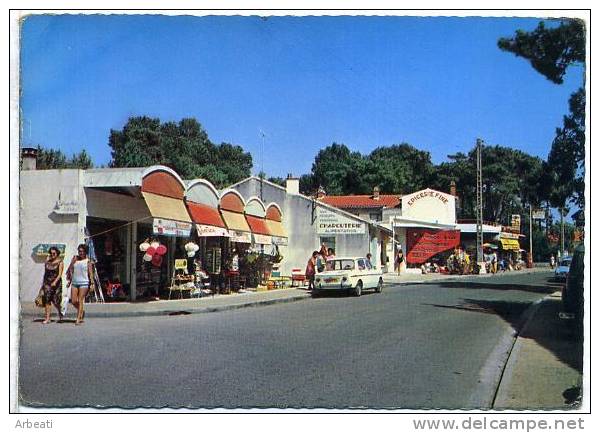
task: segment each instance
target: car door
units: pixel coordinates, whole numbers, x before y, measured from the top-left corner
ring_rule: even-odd
[[[368,287],[373,288],[377,286],[379,278],[379,271],[376,266],[371,263],[371,262],[367,260],[366,262],[369,276],[368,277],[369,283]]]

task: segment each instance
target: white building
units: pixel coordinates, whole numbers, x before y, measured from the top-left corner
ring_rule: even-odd
[[[382,266],[382,254],[386,249],[386,245],[391,243],[391,229],[380,224],[363,218],[299,193],[299,179],[287,178],[285,187],[252,176],[229,187],[236,190],[244,197],[256,196],[266,203],[272,202],[277,204],[285,215],[284,226],[288,236],[288,245],[280,248],[283,258],[280,267],[282,275],[290,275],[293,269],[301,269],[303,273],[312,251],[319,250],[323,243],[334,249],[337,256],[364,256],[371,252],[373,265]]]

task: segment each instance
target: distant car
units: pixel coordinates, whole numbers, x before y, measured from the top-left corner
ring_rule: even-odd
[[[584,260],[585,250],[583,244],[576,248],[571,261],[566,283],[562,291],[562,308],[561,317],[566,318],[575,318],[580,323],[583,317],[584,301]]]
[[[373,266],[370,261],[363,257],[353,258],[337,258],[328,260],[324,271],[316,275],[315,280],[315,288],[312,293],[316,295],[324,291],[345,291],[360,297],[364,289],[373,289],[379,293],[383,290],[383,286],[382,271]]]
[[[554,277],[555,281],[559,281],[563,282],[566,281],[568,273],[569,273],[569,268],[571,264],[572,258],[570,257],[563,257],[559,262],[554,272]]]

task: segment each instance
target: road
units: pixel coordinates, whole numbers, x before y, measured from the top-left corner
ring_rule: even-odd
[[[386,287],[381,294],[367,293],[361,297],[329,296],[297,302],[213,313],[178,316],[123,318],[89,318],[82,327],[60,322],[44,326],[29,319],[22,320],[19,377],[21,404],[36,406],[147,407],[306,408],[477,408],[489,406],[506,356],[507,338],[528,306],[553,290],[546,285],[549,273],[523,274],[513,273],[502,276],[475,277],[454,281]]]

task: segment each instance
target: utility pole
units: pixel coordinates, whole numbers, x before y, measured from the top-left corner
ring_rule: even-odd
[[[265,133],[261,128],[259,131],[262,137],[262,142],[260,155],[261,159],[261,163],[260,182],[260,198],[262,202],[263,200],[263,180],[265,175],[264,170],[264,151],[265,137]]]
[[[560,250],[561,258],[562,258],[564,254],[564,207],[561,207],[560,209],[561,225],[561,252]]]
[[[533,230],[532,219],[532,206],[530,203],[529,227],[530,234],[529,239],[529,258],[530,266],[533,267],[533,251],[532,234]]]
[[[483,141],[478,137],[476,147],[477,169],[476,204],[477,207],[476,212],[477,236],[476,235],[477,251],[477,263],[480,268],[480,273],[485,273],[485,266],[483,263],[483,204],[482,172],[482,151]]]

